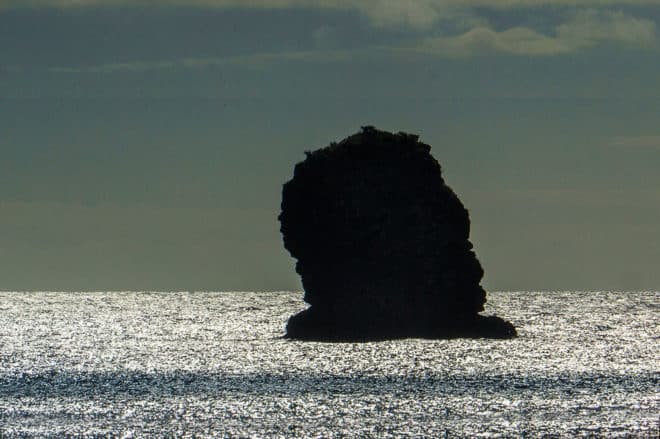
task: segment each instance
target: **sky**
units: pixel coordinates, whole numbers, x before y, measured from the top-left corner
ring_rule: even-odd
[[[364,125],[419,134],[443,168],[444,178],[471,212],[473,245],[485,271],[483,285],[489,290],[660,290],[660,0],[0,0],[0,290],[196,290],[231,291],[301,290],[293,261],[283,248],[277,220],[282,186],[306,151],[323,147],[358,131]]]

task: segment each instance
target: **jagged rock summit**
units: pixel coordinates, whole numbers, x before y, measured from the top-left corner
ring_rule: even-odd
[[[289,318],[285,336],[295,339],[334,341],[361,341],[408,337],[444,338],[457,337],[509,338],[517,335],[513,325],[495,316],[482,316],[486,294],[480,283],[484,272],[469,242],[470,223],[468,213],[457,196],[443,181],[440,164],[430,155],[430,146],[419,141],[417,135],[381,131],[371,127],[363,127],[360,132],[330,146],[306,153],[306,159],[296,165],[293,178],[284,185],[279,219],[285,247],[297,261],[296,270],[301,277],[305,292],[304,299],[311,307]]]

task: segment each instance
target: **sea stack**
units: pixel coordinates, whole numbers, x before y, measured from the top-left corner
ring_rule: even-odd
[[[327,341],[362,341],[412,337],[437,338],[470,337],[508,338],[517,336],[514,326],[498,317],[480,315],[486,301],[486,291],[479,285],[484,272],[469,241],[470,223],[468,212],[457,196],[444,182],[439,164],[430,153],[430,146],[419,141],[417,135],[381,131],[371,127],[363,127],[360,132],[327,147],[306,153],[306,159],[295,166],[293,178],[284,185],[279,219],[285,247],[296,260],[296,271],[301,276],[305,300],[311,307],[289,318],[285,336],[293,339]]]

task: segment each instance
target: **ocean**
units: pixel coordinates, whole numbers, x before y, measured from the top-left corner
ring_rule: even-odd
[[[514,323],[520,336],[510,340],[459,339],[451,340],[408,339],[368,343],[325,343],[290,341],[282,338],[287,317],[306,307],[299,292],[1,292],[0,297],[0,437],[316,437],[658,437],[660,425],[660,292],[489,292],[486,314],[496,314]]]

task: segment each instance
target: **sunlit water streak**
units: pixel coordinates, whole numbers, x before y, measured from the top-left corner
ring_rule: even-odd
[[[127,437],[174,435],[229,437],[334,437],[341,436],[446,437],[627,436],[656,437],[659,427],[660,391],[660,293],[566,292],[491,292],[486,310],[511,320],[518,328],[519,338],[511,340],[402,340],[373,343],[320,343],[287,341],[281,338],[287,317],[304,307],[300,293],[168,293],[112,292],[108,293],[0,292],[0,437],[84,435],[113,435]]]

